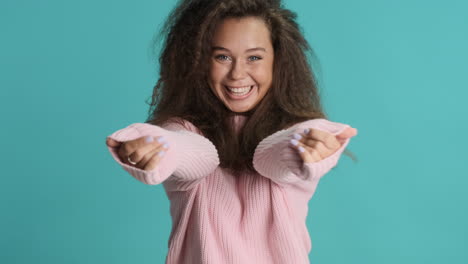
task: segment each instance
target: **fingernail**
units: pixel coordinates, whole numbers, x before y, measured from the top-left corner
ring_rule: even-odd
[[[168,142],[167,144],[166,142],[163,146],[164,148],[168,148],[169,146]]]
[[[301,153],[305,151],[305,149],[301,146],[299,146],[298,149]]]
[[[165,151],[162,151],[158,153],[158,156],[163,156],[165,153]]]
[[[304,133],[307,134],[310,132],[310,129],[308,128],[304,130]]]
[[[147,136],[145,139],[145,140],[147,143],[155,141],[154,140],[152,136]]]
[[[166,139],[162,136],[160,137],[159,137],[157,141],[161,143],[166,141]]]
[[[295,139],[291,139],[290,142],[292,144],[296,146],[297,146],[299,142]]]
[[[297,140],[300,140],[302,137],[300,134],[296,133],[294,135],[293,133],[293,137]]]

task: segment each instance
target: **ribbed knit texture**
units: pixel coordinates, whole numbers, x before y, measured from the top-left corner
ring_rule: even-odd
[[[258,173],[244,174],[239,177],[235,177],[219,167],[219,158],[215,146],[191,123],[186,120],[184,126],[172,123],[160,127],[142,123],[135,123],[108,136],[118,141],[125,141],[148,135],[166,137],[171,147],[153,171],[145,171],[121,162],[117,154],[117,149],[109,147],[109,151],[116,161],[132,176],[143,183],[153,185],[162,183],[170,202],[170,212],[172,220],[172,229],[168,244],[169,249],[165,264],[186,264],[304,264],[309,263],[308,255],[313,247],[305,222],[308,210],[308,202],[312,197],[319,181],[328,171],[336,165],[344,149],[349,144],[350,138],[332,155],[318,162],[312,163],[304,163],[295,149],[289,146],[289,141],[294,133],[301,132],[306,128],[315,128],[337,135],[346,129],[349,125],[329,121],[325,119],[315,119],[297,124],[287,129],[276,132],[260,142],[255,151],[253,163]],[[245,121],[245,116],[234,116],[235,125],[240,128]]]

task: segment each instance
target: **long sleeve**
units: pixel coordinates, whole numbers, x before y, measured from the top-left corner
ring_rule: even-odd
[[[219,159],[217,151],[214,145],[207,138],[203,137],[197,128],[189,122],[184,119],[184,126],[174,123],[167,123],[161,127],[146,123],[134,123],[107,136],[113,139],[121,142],[135,139],[144,136],[164,136],[169,144],[169,149],[160,161],[157,167],[149,172],[122,162],[118,155],[118,148],[107,147],[113,158],[130,174],[138,180],[146,184],[153,185],[160,184],[168,178],[177,181],[176,188],[179,183],[181,189],[186,189],[188,185],[191,185],[210,173],[219,165]]]
[[[334,122],[321,118],[299,123],[287,129],[281,130],[267,137],[260,142],[255,151],[253,160],[253,164],[258,173],[265,177],[269,178],[273,181],[282,186],[297,185],[307,185],[307,182],[317,181],[337,164],[341,154],[349,143],[350,138],[347,139],[336,152],[324,159],[317,162],[309,163],[304,163],[297,151],[289,146],[289,141],[294,133],[302,133],[305,128],[312,128],[320,130],[336,135],[344,131],[350,125]]]

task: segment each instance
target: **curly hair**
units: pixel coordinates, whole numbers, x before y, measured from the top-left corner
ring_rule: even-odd
[[[315,58],[314,52],[303,35],[296,21],[297,14],[284,8],[280,0],[180,0],[168,16],[158,36],[163,42],[161,54],[159,58],[160,76],[154,88],[150,103],[149,116],[145,122],[156,125],[161,125],[170,120],[177,122],[185,119],[193,124],[216,146],[220,159],[220,167],[229,170],[233,173],[255,172],[252,161],[255,148],[261,140],[275,132],[289,127],[297,123],[318,118],[327,118],[321,106],[317,82],[308,60],[308,55]],[[212,40],[216,26],[225,18],[260,17],[268,27],[274,50],[274,58],[272,86],[266,95],[256,107],[244,113],[233,113],[218,99],[210,88],[207,81],[209,72]],[[249,117],[241,131],[237,134],[229,121],[233,114],[245,115]],[[154,44],[155,52],[158,44]]]

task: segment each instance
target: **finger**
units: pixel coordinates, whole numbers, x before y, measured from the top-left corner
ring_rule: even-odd
[[[141,159],[137,165],[139,168],[144,169],[153,156],[163,151],[165,152],[169,149],[169,145],[168,143],[164,143],[164,144],[157,147],[153,149],[149,152]],[[158,164],[159,162],[159,157],[157,162]]]
[[[138,163],[134,166],[143,168],[142,167],[138,165],[146,155],[151,152],[156,148],[160,148],[164,146],[164,145],[169,143],[164,141],[160,143],[157,139],[156,141],[150,142],[145,145],[142,146],[131,154],[129,156],[132,161]]]
[[[145,171],[149,171],[155,169],[159,163],[162,158],[164,158],[165,154],[166,154],[165,150],[161,150],[163,151],[160,151],[156,154],[152,156],[145,166],[144,169]]]
[[[339,138],[336,139],[340,142],[341,146],[342,145],[345,143],[347,139]]]
[[[311,151],[307,152],[310,157],[311,157],[310,161],[304,161],[307,163],[313,162],[317,162],[323,160],[324,158],[325,157],[321,157],[320,153],[317,150],[313,149]]]
[[[310,142],[308,146],[307,144],[305,144],[307,141],[304,134],[295,133],[294,135],[293,133],[293,138],[290,142],[292,146],[298,146],[298,144],[303,144],[301,145],[307,149],[311,147],[309,145],[312,145],[312,142]],[[311,140],[309,141],[314,141],[315,143],[315,140]]]
[[[323,142],[316,140],[308,139],[305,144],[304,142],[298,141],[298,145],[303,147],[310,153],[314,153],[318,154],[317,158],[320,158],[320,160],[324,159],[333,154],[336,150],[337,149],[330,149],[326,147],[323,143]]]
[[[307,143],[303,143],[306,147],[311,153],[315,150],[319,155],[322,159],[326,158],[332,154],[339,148],[340,144],[337,140],[337,148],[335,149],[330,149],[322,142],[318,140],[307,139],[306,142]]]
[[[348,127],[341,133],[335,136],[341,139],[344,139],[356,136],[357,134],[357,130],[356,128]]]
[[[308,163],[317,162],[323,159],[316,150],[313,149],[307,150],[303,147],[305,146],[298,146],[297,149],[298,152],[304,162],[304,163]]]
[[[143,137],[136,138],[136,139],[123,142],[121,149],[119,151],[122,155],[127,156],[131,154],[141,147],[146,145],[149,143],[154,142],[155,138],[151,136],[141,136]]]
[[[120,142],[119,142],[111,138],[107,137],[106,140],[106,145],[110,147],[117,147],[122,143]]]
[[[118,151],[118,154],[121,159],[128,164],[135,166],[128,162],[128,156],[134,162],[138,162],[142,157],[146,153],[151,149],[166,141],[164,137],[157,137],[155,138],[151,136],[145,136],[132,140],[123,142],[121,146]],[[136,152],[140,149],[143,149],[143,151]],[[148,149],[144,147],[149,146]],[[135,154],[133,153],[138,152]]]
[[[311,128],[309,129],[305,129],[304,132],[304,141],[301,141],[305,143],[306,141],[310,139],[317,140],[321,141],[328,149],[334,150],[340,147],[341,144],[339,142],[333,134],[320,130]]]
[[[320,155],[319,152],[314,149],[309,147],[298,141],[294,139],[293,139],[289,142],[291,146],[296,149],[303,161],[307,163],[311,162],[315,162],[319,161],[323,159]]]

